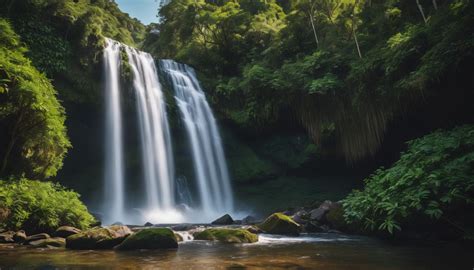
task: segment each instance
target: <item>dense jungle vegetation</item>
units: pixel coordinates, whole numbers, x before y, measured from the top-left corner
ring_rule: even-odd
[[[278,174],[282,186],[289,186],[294,179],[287,175],[310,178],[322,159],[336,158],[335,168],[388,165],[377,170],[363,181],[365,186],[349,194],[344,203],[346,221],[369,231],[395,232],[406,229],[416,231],[419,224],[442,230],[449,228],[454,236],[472,238],[474,181],[474,109],[472,105],[474,80],[474,4],[467,0],[392,0],[386,1],[352,0],[172,0],[159,10],[159,23],[145,26],[121,11],[113,0],[0,0],[0,175],[4,180],[1,184],[19,181],[19,185],[26,185],[22,177],[51,181],[61,168],[68,150],[75,171],[64,176],[69,187],[85,186],[89,189],[96,185],[101,174],[89,164],[100,160],[101,133],[98,129],[101,110],[101,55],[105,36],[138,47],[158,58],[170,58],[190,65],[196,69],[215,111],[230,134],[226,143],[230,166],[236,185],[255,185]],[[85,227],[92,222],[80,201],[73,199],[78,205],[79,226]],[[0,203],[9,209],[14,188],[7,188],[0,194]],[[19,226],[23,219],[17,216],[7,226]],[[42,221],[41,225],[65,223],[55,219]],[[76,176],[77,171],[88,171],[81,177]],[[64,191],[53,185],[46,188]],[[236,133],[245,139],[234,139]]]
[[[200,74],[219,113],[240,129],[257,136],[271,136],[285,128],[303,127],[318,149],[319,153],[341,156],[353,166],[378,154],[386,136],[397,134],[399,140],[414,139],[438,128],[450,129],[460,124],[472,122],[473,75],[474,23],[474,9],[471,1],[406,1],[402,0],[380,1],[311,0],[291,1],[206,1],[176,0],[160,9],[161,22],[154,26],[157,30],[148,33],[143,47],[160,58],[172,58],[193,65]],[[466,126],[449,132],[437,132],[409,143],[408,149],[391,168],[378,170],[366,180],[365,190],[353,192],[345,201],[347,221],[363,223],[367,229],[393,232],[424,215],[445,223],[464,234],[472,224],[472,216],[459,215],[461,208],[472,209],[473,179],[472,149],[470,142],[473,127]],[[406,131],[395,130],[398,126],[407,127]],[[403,146],[396,150],[403,151]]]
[[[95,156],[90,152],[89,145],[80,143],[89,141],[90,132],[84,131],[84,124],[101,118],[97,113],[90,117],[84,117],[88,111],[99,111],[102,96],[101,85],[101,60],[104,37],[110,37],[130,45],[135,45],[144,37],[145,27],[137,20],[120,11],[116,3],[109,1],[96,1],[6,0],[0,2],[0,108],[0,180],[0,227],[15,229],[23,228],[29,231],[50,231],[62,225],[72,225],[82,229],[88,227],[94,220],[78,197],[77,193],[65,190],[57,184],[43,183],[25,179],[23,177],[41,180],[53,180],[62,166],[68,151],[79,151],[82,155]]]

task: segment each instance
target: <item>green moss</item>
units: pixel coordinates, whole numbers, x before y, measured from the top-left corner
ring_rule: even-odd
[[[62,248],[65,247],[66,243],[64,238],[55,237],[57,238],[51,238],[43,239],[31,242],[30,241],[30,245],[37,247],[37,248],[52,247]]]
[[[102,242],[102,247],[114,238],[114,232],[106,228],[96,227],[89,230],[76,234],[67,237],[66,242],[66,247],[72,249],[94,249],[98,248],[98,243]]]
[[[225,138],[227,149],[226,153],[230,171],[233,179],[238,182],[245,183],[255,182],[259,180],[272,178],[277,175],[278,169],[273,163],[260,157],[253,149],[230,134],[226,134]]]
[[[258,241],[258,236],[244,229],[239,229],[217,228],[207,229],[201,232],[194,233],[194,239],[199,240],[219,241],[226,243],[253,243]]]
[[[178,246],[177,239],[173,231],[167,228],[151,228],[149,229],[145,229],[131,235],[116,248],[119,250],[123,250],[146,249],[158,249],[177,248]]]
[[[274,234],[293,235],[299,235],[300,225],[293,221],[290,217],[285,215],[281,213],[275,213],[270,216],[262,223],[257,226],[266,233]]]

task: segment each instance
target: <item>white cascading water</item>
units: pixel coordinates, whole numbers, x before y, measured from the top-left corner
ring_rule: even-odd
[[[124,220],[124,180],[123,157],[122,124],[120,97],[120,85],[119,81],[120,63],[120,50],[121,44],[110,39],[106,39],[106,47],[104,51],[105,87],[105,137],[105,203],[104,208],[108,210],[105,222],[114,222],[120,220]]]
[[[107,38],[104,53],[106,115],[105,161],[105,183],[104,224],[110,224],[117,221],[138,224],[142,222],[163,223],[196,222],[208,222],[225,213],[233,213],[233,201],[228,172],[221,141],[216,122],[193,70],[189,67],[169,60],[163,60],[160,65],[169,76],[175,91],[175,98],[183,119],[190,140],[199,196],[200,206],[192,203],[191,195],[185,178],[175,179],[171,138],[163,92],[159,81],[155,62],[150,55]],[[132,209],[130,198],[126,198],[124,164],[123,128],[120,95],[120,81],[121,51],[126,52],[133,77],[133,88],[135,93],[137,110],[139,138],[141,146],[145,204],[138,209]],[[178,201],[192,205],[176,205]],[[136,211],[140,213],[141,218],[135,218]]]
[[[147,53],[139,51],[128,46],[124,46],[128,56],[130,65],[133,72],[133,85],[135,90],[138,113],[139,130],[142,150],[142,158],[147,198],[147,205],[145,215],[148,221],[165,223],[172,222],[179,222],[182,216],[174,209],[175,203],[174,168],[170,133],[166,110],[163,93],[159,81],[155,63],[151,55]]]
[[[233,212],[233,197],[231,189],[227,165],[225,158],[221,139],[216,122],[215,118],[198,81],[194,70],[188,66],[171,60],[161,60],[160,63],[161,68],[169,77],[175,92],[175,98],[181,114],[190,142],[199,192],[202,211],[208,215]]]

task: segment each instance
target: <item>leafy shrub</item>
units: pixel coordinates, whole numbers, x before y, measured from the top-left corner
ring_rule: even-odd
[[[83,229],[88,227],[96,220],[88,211],[85,205],[81,202],[77,193],[66,189],[60,185],[50,182],[42,182],[33,180],[21,179],[17,181],[12,180],[6,181],[0,180],[0,208],[4,208],[9,209],[10,213],[7,219],[1,221],[0,226],[6,229],[16,230],[21,228],[31,232],[48,232],[53,231],[60,226],[67,225]]]
[[[0,18],[0,154],[2,158],[0,169],[0,175],[20,175],[24,174],[28,177],[32,177],[41,179],[54,176],[63,165],[62,161],[67,151],[71,146],[66,130],[64,109],[57,98],[57,94],[50,81],[32,65],[30,61],[24,54],[28,49],[20,43],[20,38],[12,29],[9,22]]]
[[[442,220],[466,232],[463,226],[468,220],[469,211],[460,211],[456,214],[457,209],[473,208],[474,202],[474,125],[465,125],[449,131],[438,131],[415,140],[408,142],[408,149],[390,169],[379,169],[371,176],[365,180],[365,187],[363,191],[355,190],[344,200],[345,217],[348,222],[364,225],[368,230],[378,230],[392,232],[399,230],[410,221],[422,218]]]

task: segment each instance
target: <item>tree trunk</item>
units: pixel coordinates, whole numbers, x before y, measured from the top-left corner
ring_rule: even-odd
[[[419,0],[416,0],[416,3],[421,14],[426,25],[427,21],[427,19],[425,15],[422,7],[420,3],[419,4]]]
[[[436,0],[432,0],[433,4],[433,5],[436,11],[438,9],[437,2]]]
[[[362,58],[361,52],[357,37],[355,29],[353,27],[353,35],[354,39],[357,49],[359,57],[360,58]]]
[[[318,48],[319,46],[319,41],[316,30],[314,24],[314,22],[312,14],[310,13],[309,15],[311,24],[315,39],[317,46]]]

